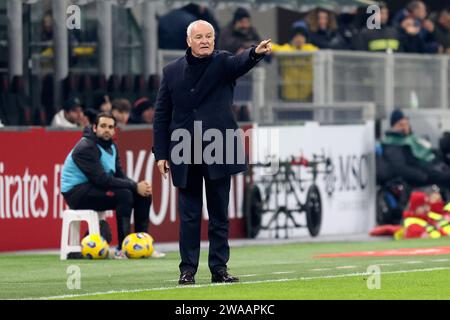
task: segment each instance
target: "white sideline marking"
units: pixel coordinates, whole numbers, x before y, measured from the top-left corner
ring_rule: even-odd
[[[272,272],[271,274],[277,275],[280,274],[291,274],[295,272],[293,271],[281,271],[277,272]]]
[[[437,262],[446,262],[450,261],[450,259],[434,259],[430,261]]]
[[[336,269],[350,269],[357,268],[357,266],[340,266],[336,267]]]
[[[16,300],[43,300],[56,299],[73,298],[103,295],[122,293],[134,293],[154,291],[161,291],[177,289],[194,288],[200,288],[227,285],[244,285],[248,284],[271,283],[277,282],[304,281],[322,279],[328,279],[361,276],[366,276],[370,273],[364,272],[362,273],[353,273],[337,275],[331,275],[308,277],[287,278],[281,279],[274,279],[253,281],[243,282],[235,284],[214,284],[194,285],[186,286],[166,287],[152,288],[128,290],[113,290],[102,292],[97,292],[81,294],[76,294],[55,296],[39,297],[35,298],[13,299]],[[433,268],[415,269],[408,270],[386,271],[381,274],[395,274],[406,273],[425,272],[446,270],[450,270],[450,267],[437,267]]]
[[[332,269],[330,268],[318,268],[314,269],[311,269],[311,271],[328,271]]]
[[[408,264],[419,264],[424,262],[421,261],[406,261],[403,263]]]

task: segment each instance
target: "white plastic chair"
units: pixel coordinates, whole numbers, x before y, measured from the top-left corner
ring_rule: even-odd
[[[80,237],[80,225],[82,221],[86,221],[88,224],[89,234],[100,234],[99,225],[99,221],[104,219],[105,215],[105,212],[99,212],[92,210],[65,210],[63,213],[63,218],[61,238],[60,256],[60,260],[66,260],[68,253],[73,252],[81,252]]]

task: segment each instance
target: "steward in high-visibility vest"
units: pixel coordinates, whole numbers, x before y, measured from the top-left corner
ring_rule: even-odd
[[[428,212],[430,211],[430,207],[426,193],[422,192],[413,192],[410,197],[410,201],[408,209],[404,211],[403,216],[404,219],[403,224],[404,229],[403,230],[402,238],[439,238],[442,236],[440,231],[436,228],[434,224],[434,220],[428,217]]]
[[[450,235],[450,221],[449,216],[450,204],[445,205],[441,198],[438,199],[431,194],[429,198],[424,192],[413,192],[410,197],[410,203],[408,209],[403,212],[403,229],[394,235],[395,239],[404,238],[438,238]]]

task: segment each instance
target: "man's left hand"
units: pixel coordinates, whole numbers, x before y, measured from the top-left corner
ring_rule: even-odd
[[[271,43],[271,39],[267,39],[260,42],[259,44],[255,49],[255,53],[258,54],[263,54],[267,55],[271,54],[272,50]]]

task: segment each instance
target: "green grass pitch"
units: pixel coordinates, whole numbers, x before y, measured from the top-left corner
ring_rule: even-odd
[[[389,257],[313,258],[317,255],[328,253],[406,248],[422,248],[438,246],[450,246],[450,239],[433,240],[384,241],[376,242],[304,243],[247,246],[232,248],[229,266],[231,274],[241,277],[241,283],[224,285],[211,285],[207,263],[207,251],[202,250],[199,270],[196,276],[196,287],[181,287],[177,285],[179,256],[178,252],[170,252],[164,259],[128,260],[103,260],[99,261],[79,260],[60,261],[58,255],[26,254],[0,254],[0,299],[178,299],[182,300],[201,299],[450,299],[450,255]],[[67,286],[68,275],[66,270],[71,265],[78,265],[81,275],[80,289],[70,290]],[[381,269],[380,285],[379,289],[368,289],[367,267],[375,264]]]

